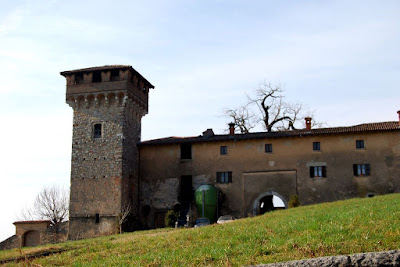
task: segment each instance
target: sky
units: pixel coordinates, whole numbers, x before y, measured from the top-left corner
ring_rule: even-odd
[[[149,113],[142,119],[142,140],[173,136],[197,136],[209,127],[216,133],[224,133],[230,120],[222,115],[224,108],[233,108],[242,104],[250,93],[263,81],[283,85],[288,101],[300,101],[315,111],[315,118],[330,127],[353,125],[369,122],[390,121],[398,120],[397,112],[400,108],[400,1],[341,0],[336,1],[208,0],[137,1],[133,0],[97,1],[25,0],[0,0],[0,117],[1,123],[0,184],[0,241],[16,233],[13,223],[22,209],[31,205],[37,193],[45,186],[57,185],[69,188],[72,130],[72,110],[65,102],[65,78],[58,73],[68,70],[115,64],[131,65],[156,87],[150,93]]]

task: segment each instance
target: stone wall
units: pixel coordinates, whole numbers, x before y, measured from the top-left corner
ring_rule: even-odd
[[[106,66],[95,68],[70,71],[60,73],[67,78],[67,102],[74,110],[72,150],[70,208],[70,224],[69,239],[79,239],[117,233],[119,230],[118,217],[126,207],[130,207],[129,226],[135,225],[131,221],[137,221],[138,209],[138,160],[139,156],[136,145],[140,140],[141,130],[141,118],[147,113],[148,93],[152,86],[130,66]],[[97,128],[101,130],[99,135]]]
[[[268,264],[262,265],[255,265],[261,267],[289,267],[316,266],[320,267],[343,266],[347,266],[351,267],[353,266],[362,267],[395,266],[400,266],[400,250],[394,250],[390,251],[380,252],[363,253],[355,254],[347,256],[338,256],[324,257],[301,260]]]
[[[0,243],[0,250],[3,250],[16,248],[20,247],[20,239],[15,235],[13,235]]]
[[[55,226],[49,226],[49,221],[26,221],[24,222],[18,222],[14,223],[16,226],[16,235],[14,235],[0,243],[0,250],[18,248],[24,246],[31,246],[42,245],[52,243],[58,243],[66,241],[68,236],[69,224],[68,222],[64,222],[60,223]],[[27,242],[27,236],[31,233],[35,233],[34,238]]]

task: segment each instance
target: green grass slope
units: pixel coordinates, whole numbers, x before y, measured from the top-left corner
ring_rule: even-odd
[[[323,256],[400,249],[400,193],[371,198],[357,199],[315,205],[276,211],[261,216],[238,220],[228,224],[188,229],[160,229],[98,238],[40,247],[0,252],[0,260],[26,254],[54,249],[64,249],[67,251],[49,256],[28,260],[32,263],[47,266],[58,266],[62,265],[87,266],[134,265],[143,266],[230,266],[259,264]]]

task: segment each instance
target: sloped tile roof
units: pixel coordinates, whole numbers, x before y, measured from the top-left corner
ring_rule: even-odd
[[[304,129],[283,131],[250,133],[246,134],[224,135],[215,135],[207,137],[202,136],[190,137],[170,137],[145,141],[141,142],[140,146],[172,144],[191,143],[208,142],[214,142],[232,140],[266,139],[269,138],[278,138],[302,136],[329,135],[358,133],[367,132],[392,131],[400,131],[400,126],[398,121],[393,121],[389,122],[369,123],[354,126],[325,128],[320,128],[308,130]]]
[[[125,70],[126,69],[130,69],[143,80],[144,80],[150,88],[154,88],[154,86],[145,78],[130,65],[103,65],[105,66],[92,67],[88,68],[78,69],[67,71],[60,72],[61,75],[65,77],[66,75],[70,75],[78,73],[83,73],[87,72],[100,71],[108,70],[119,69]]]
[[[92,67],[88,68],[78,69],[68,71],[64,71],[60,73],[60,74],[64,76],[67,75],[82,72],[89,72],[105,70],[120,69],[125,69],[132,68],[132,66],[130,65],[103,65],[105,66]]]
[[[46,223],[50,224],[52,222],[49,220],[32,220],[30,221],[17,221],[13,223],[14,225],[17,224],[29,224],[42,223]]]

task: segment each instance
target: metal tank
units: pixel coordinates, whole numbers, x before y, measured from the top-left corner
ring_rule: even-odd
[[[218,197],[218,193],[217,188],[211,185],[201,185],[195,192],[196,206],[198,210],[201,217],[204,217],[209,219],[211,223],[215,222],[217,217]]]

